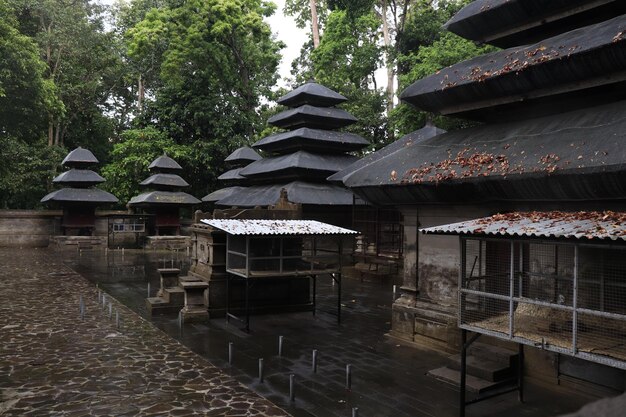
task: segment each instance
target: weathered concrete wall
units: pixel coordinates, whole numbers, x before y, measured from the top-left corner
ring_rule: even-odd
[[[60,223],[61,211],[9,210],[0,210],[0,247],[47,247],[49,243],[49,237],[60,231]]]

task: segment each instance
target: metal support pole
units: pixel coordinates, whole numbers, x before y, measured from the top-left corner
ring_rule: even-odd
[[[512,240],[510,243],[510,262],[509,269],[510,267],[509,280],[510,280],[509,291],[509,338],[513,338],[514,326],[514,319],[513,321],[514,313],[514,301],[513,303],[514,293],[515,266],[514,259],[514,243]]]
[[[316,281],[317,277],[316,275],[312,275],[312,285],[313,289],[312,300],[312,305],[313,315],[317,314],[316,313]]]
[[[258,361],[258,374],[259,382],[262,383],[264,382],[264,365],[263,358],[259,358]]]
[[[346,377],[345,385],[345,389],[349,391],[350,389],[351,391],[352,379],[352,367],[349,363],[347,366],[346,364],[346,372],[345,379]]]
[[[291,402],[295,402],[295,376],[294,374],[290,374],[289,379],[289,389],[290,395],[289,393],[290,400]]]
[[[460,372],[459,403],[459,417],[465,417],[466,396],[466,375],[467,337],[467,330],[463,329],[461,331],[461,359]]]
[[[338,273],[337,276],[338,297],[338,305],[337,320],[338,324],[340,323],[341,319],[341,300],[342,288],[341,277],[341,273]]]
[[[150,298],[151,296],[151,285],[149,281],[147,284],[147,297]]]
[[[245,307],[246,315],[245,328],[246,332],[249,332],[250,315],[249,312],[249,279],[245,277]]]
[[[315,348],[312,352],[312,372],[315,373],[317,372],[317,356],[318,352]]]
[[[353,407],[352,410],[352,417],[358,417],[359,413],[358,412],[359,409],[357,407]]]
[[[518,346],[518,398],[520,402],[524,403],[524,345],[520,343]]]
[[[283,344],[284,338],[281,334],[278,338],[278,356],[281,357],[282,357],[283,348]]]
[[[229,342],[228,347],[228,364],[232,366],[233,362],[233,342]]]
[[[572,305],[573,309],[572,316],[572,353],[576,355],[578,348],[577,344],[578,332],[578,313],[577,309],[578,305],[577,303],[578,299],[578,285],[579,263],[579,249],[578,245],[574,245],[574,260],[573,283],[573,296]]]

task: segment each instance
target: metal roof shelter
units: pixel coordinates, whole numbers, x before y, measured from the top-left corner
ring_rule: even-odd
[[[291,131],[272,135],[255,143],[252,147],[273,154],[268,157],[254,162],[239,171],[240,175],[246,177],[250,186],[219,200],[216,204],[220,206],[252,207],[273,205],[278,199],[282,188],[286,188],[290,202],[309,205],[322,206],[340,205],[351,206],[353,198],[351,192],[339,186],[329,184],[326,178],[353,163],[357,159],[346,153],[367,147],[367,141],[358,135],[332,130],[355,123],[355,118],[344,110],[332,107],[346,100],[343,96],[317,83],[309,82],[297,88],[280,99],[277,103],[292,107],[268,119],[269,124],[288,129]]]
[[[461,256],[459,283],[459,326],[462,330],[462,372],[464,372],[466,347],[482,334],[519,343],[521,358],[523,353],[522,345],[534,346],[545,350],[575,357],[621,369],[626,368],[626,212],[554,212],[517,212],[501,214],[475,220],[421,229],[422,233],[449,235],[459,235]],[[522,376],[523,364],[519,363],[518,388],[523,393]],[[475,332],[475,336],[467,342],[467,331]],[[465,407],[464,387],[461,402]]]
[[[313,288],[311,305],[314,315],[316,306],[316,280],[318,275],[329,274],[336,283],[338,291],[337,302],[337,321],[341,320],[341,273],[343,250],[342,236],[356,235],[359,232],[311,220],[281,220],[203,219],[202,222],[227,233],[226,252],[226,270],[229,274],[228,282],[227,299],[230,300],[230,279],[241,279],[245,280],[245,302],[244,306],[245,320],[231,313],[230,301],[227,307],[227,317],[242,321],[249,332],[250,316],[249,291],[255,280],[266,278],[306,276],[310,278]]]
[[[490,44],[505,48],[512,46],[533,43],[555,33],[559,33],[582,26],[593,24],[615,15],[626,13],[626,3],[620,0],[475,0],[470,3],[451,18],[443,27],[460,36],[477,42]]]
[[[482,236],[524,238],[574,239],[585,241],[626,241],[626,214],[609,211],[603,212],[568,212],[554,211],[552,212],[517,212],[498,214],[489,217],[422,229],[422,233],[429,234],[472,236]]]
[[[601,104],[611,100],[626,99],[624,84],[626,67],[626,17],[622,15],[606,21],[558,35],[530,45],[515,47],[470,59],[448,67],[414,83],[401,93],[401,99],[427,111],[479,120],[500,119],[534,103],[534,115],[547,114],[560,111],[555,102],[564,108],[585,107],[592,103]]]

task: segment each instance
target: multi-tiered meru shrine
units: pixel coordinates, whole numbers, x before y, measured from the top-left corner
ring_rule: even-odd
[[[401,99],[423,110],[485,123],[476,127],[423,137],[382,158],[378,158],[342,181],[357,194],[376,205],[397,207],[403,212],[405,237],[403,294],[393,305],[392,334],[408,340],[433,344],[442,348],[463,347],[461,362],[473,340],[468,331],[518,343],[510,354],[502,355],[508,362],[486,364],[511,376],[522,370],[529,376],[563,384],[574,382],[589,392],[601,385],[623,392],[626,366],[626,243],[626,19],[626,2],[585,0],[478,0],[469,4],[447,23],[448,29],[466,38],[507,48],[459,63],[414,83],[402,93]],[[454,380],[454,370],[434,370],[436,376]],[[475,353],[491,352],[491,360],[496,359],[493,349],[473,348]],[[516,368],[513,363],[521,364],[526,351],[527,364]],[[494,386],[502,381],[490,381],[480,387]]]
[[[70,169],[53,179],[53,184],[65,187],[48,194],[40,201],[45,204],[60,206],[63,210],[63,216],[61,222],[62,235],[71,235],[92,236],[95,226],[95,210],[97,206],[115,204],[119,200],[111,194],[94,186],[104,182],[104,178],[88,168],[100,161],[87,149],[79,147],[69,153],[61,163]]]
[[[129,207],[142,209],[145,213],[153,215],[153,220],[150,225],[152,229],[149,233],[159,235],[180,235],[180,207],[191,206],[201,203],[198,199],[191,195],[180,190],[190,185],[176,173],[183,169],[175,160],[164,154],[153,161],[148,168],[152,175],[140,183],[140,185],[151,190],[134,197],[128,203]]]
[[[238,173],[248,165],[263,158],[255,151],[248,147],[241,147],[230,154],[224,161],[231,169],[219,176],[218,181],[225,187],[210,193],[202,198],[202,201],[206,203],[214,203],[242,190],[247,183],[247,179]]]
[[[335,106],[346,101],[345,97],[317,83],[308,82],[279,99],[278,103],[290,108],[268,119],[268,123],[288,131],[269,136],[255,143],[253,147],[272,155],[252,163],[238,171],[238,175],[245,177],[250,186],[218,201],[217,205],[245,207],[261,206],[265,207],[274,204],[279,200],[281,189],[286,189],[289,202],[302,204],[304,218],[324,221],[335,224],[351,225],[350,217],[353,194],[343,187],[332,184],[325,179],[331,175],[345,168],[357,159],[348,153],[368,147],[368,142],[358,135],[336,130],[354,124],[357,120],[346,111]]]

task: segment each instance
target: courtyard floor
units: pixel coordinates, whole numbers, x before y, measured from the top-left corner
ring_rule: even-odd
[[[338,325],[332,312],[337,299],[330,279],[318,279],[318,313],[314,317],[310,312],[253,316],[249,335],[223,319],[179,327],[175,316],[147,317],[145,297],[156,292],[158,284],[157,267],[186,267],[185,254],[131,251],[54,252],[50,250],[0,250],[0,296],[5,301],[0,306],[0,415],[189,415],[292,415],[298,417],[350,416],[355,407],[360,417],[454,417],[458,415],[458,389],[427,376],[426,371],[445,365],[447,355],[406,345],[384,336],[389,330],[392,296],[391,283],[344,280],[342,324]],[[575,410],[592,399],[568,392],[528,384],[525,404],[519,403],[514,392],[467,408],[467,416],[553,416]],[[113,299],[112,315],[98,303],[96,284]],[[318,350],[318,372],[311,372],[311,350]],[[352,384],[349,390],[345,387],[345,366],[352,366]],[[295,375],[295,403],[289,400],[289,377]],[[258,379],[258,358],[264,361],[264,381]],[[81,319],[79,307],[81,295],[86,305],[85,319]],[[233,365],[228,365],[228,344],[233,342]],[[278,336],[284,337],[283,356],[278,356]],[[115,310],[120,314],[121,329],[116,329]]]

